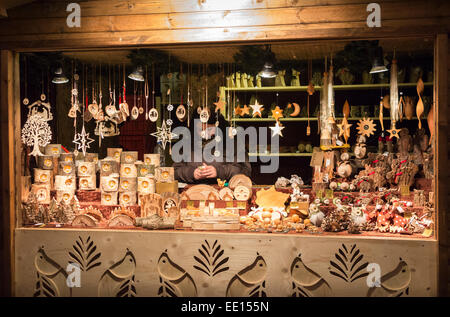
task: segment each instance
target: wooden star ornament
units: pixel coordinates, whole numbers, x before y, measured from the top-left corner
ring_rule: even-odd
[[[242,115],[241,114],[242,108],[240,106],[236,106],[234,109],[234,114],[238,116]]]
[[[341,123],[337,125],[339,129],[339,136],[344,136],[345,142],[347,145],[347,141],[350,135],[350,128],[352,125],[353,124],[349,124],[346,118],[347,117],[344,117]]]
[[[281,135],[279,136],[283,137],[283,135],[281,131],[285,128],[285,127],[281,125],[277,120],[276,123],[274,127],[270,127],[270,128],[272,131],[272,137],[274,137],[276,135]]]
[[[215,111],[215,112],[219,111],[223,111],[224,110],[225,102],[223,100],[219,99],[220,100],[213,104],[216,106]]]
[[[278,121],[280,117],[281,119],[283,116],[283,110],[278,107],[280,106],[276,106],[274,110],[272,110],[272,117],[277,121]]]
[[[262,115],[261,111],[263,111],[264,110],[263,105],[259,104],[257,100],[255,100],[255,104],[249,106],[251,107],[253,112],[252,113],[252,117],[254,117],[259,116],[261,119]]]
[[[241,110],[241,116],[248,115],[250,115],[249,110],[250,112],[250,108],[246,105],[244,105],[244,106]]]
[[[393,121],[392,124],[391,129],[386,131],[389,132],[391,140],[392,139],[395,137],[399,138],[399,135],[400,129],[396,129],[395,125],[395,121]]]

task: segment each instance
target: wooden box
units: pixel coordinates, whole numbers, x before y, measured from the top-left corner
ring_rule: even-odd
[[[31,191],[36,197],[38,203],[43,204],[49,204],[51,199],[50,194],[50,184],[32,184]]]
[[[144,164],[150,165],[154,165],[155,167],[159,167],[160,165],[160,154],[144,154]]]
[[[118,191],[119,187],[119,179],[118,177],[110,176],[101,176],[100,179],[100,187],[101,191],[107,192],[111,192]]]
[[[123,165],[123,163],[127,164],[131,164],[136,162],[138,158],[138,152],[136,151],[123,151],[121,154],[121,159],[120,161]]]
[[[137,169],[135,165],[136,164],[121,164],[120,167],[120,177],[137,177]]]
[[[75,177],[75,166],[73,162],[59,162],[58,174],[61,175],[74,175]]]
[[[137,196],[137,192],[135,191],[126,191],[124,192],[120,192],[119,195],[119,204],[125,206],[130,205],[134,205],[136,204]]]
[[[52,170],[42,169],[34,168],[34,183],[39,184],[50,184],[51,187],[53,184],[52,174]]]
[[[120,163],[121,156],[122,150],[121,148],[107,148],[107,156],[112,159]]]
[[[93,162],[88,162],[84,161],[86,162],[80,162],[77,167],[77,171],[78,171],[77,175],[81,177],[82,176],[91,176],[96,174],[95,163]]]
[[[155,187],[156,193],[161,194],[165,192],[171,192],[178,193],[178,181],[175,181],[171,182],[156,182],[156,186]]]
[[[75,160],[74,154],[72,153],[61,153],[61,155],[59,157],[59,161],[62,162],[74,162]]]
[[[117,205],[118,201],[118,192],[103,192],[102,190],[101,195],[101,204],[104,205]]]
[[[137,189],[137,178],[135,177],[120,177],[119,190],[120,191],[136,191]]]
[[[55,175],[55,182],[54,187],[56,190],[63,191],[75,191],[76,189],[76,177],[73,175]]]
[[[138,177],[137,180],[137,190],[140,194],[144,194],[155,193],[155,179],[150,177]]]
[[[63,201],[68,204],[71,203],[72,200],[74,196],[74,191],[66,190],[57,190],[56,193],[56,198],[57,202],[59,202]]]
[[[90,162],[97,163],[98,161],[98,153],[86,153],[85,160],[86,162]]]
[[[96,188],[96,175],[94,174],[95,175],[84,176],[80,176],[79,179],[79,189],[82,190],[95,190]]]
[[[61,153],[61,144],[49,144],[45,147],[44,154],[46,155],[50,155],[59,157]]]
[[[193,217],[191,220],[191,228],[194,230],[240,230],[239,218],[238,214],[237,216],[225,217],[209,216]]]
[[[149,165],[142,163],[136,163],[137,173],[137,177],[152,177],[152,179],[155,175],[155,166],[153,165]]]
[[[174,180],[174,168],[172,167],[157,167],[156,170],[156,181],[159,182],[173,182]]]
[[[100,161],[100,175],[103,176],[109,176],[109,175],[117,173],[117,175],[120,171],[119,164],[117,161],[110,159],[105,159]]]
[[[48,170],[53,170],[54,167],[53,156],[49,155],[45,155],[41,156],[38,156],[38,168]]]

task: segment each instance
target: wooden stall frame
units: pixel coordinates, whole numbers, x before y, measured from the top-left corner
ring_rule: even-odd
[[[435,41],[434,62],[434,98],[436,134],[435,141],[435,184],[436,204],[435,209],[438,215],[436,237],[439,244],[439,256],[438,287],[440,295],[447,295],[447,234],[446,212],[448,187],[447,176],[448,88],[447,67],[449,19],[446,15],[448,11],[448,1],[440,2],[441,8],[425,3],[427,16],[419,19],[411,18],[404,20],[392,18],[401,11],[394,9],[402,3],[410,8],[409,3],[400,1],[395,4],[389,4],[385,1],[380,1],[388,7],[384,13],[391,14],[391,19],[383,20],[383,26],[380,30],[368,28],[365,21],[356,22],[325,20],[313,23],[290,20],[281,25],[272,20],[256,19],[248,22],[247,26],[229,26],[217,25],[211,28],[204,25],[196,29],[194,25],[173,26],[171,21],[178,21],[169,13],[151,17],[156,19],[146,23],[154,23],[158,18],[169,23],[164,32],[160,30],[112,30],[114,21],[107,22],[99,32],[82,32],[65,28],[48,34],[20,34],[11,35],[0,34],[1,64],[1,92],[0,96],[2,168],[1,192],[2,204],[2,257],[5,266],[2,273],[6,287],[3,291],[5,295],[14,295],[14,283],[15,255],[14,232],[20,222],[20,190],[21,186],[20,171],[21,144],[20,139],[20,87],[19,56],[20,52],[88,49],[113,49],[151,46],[196,44],[201,45],[228,44],[308,40],[313,41],[370,39],[395,37],[433,36]],[[271,1],[267,4],[261,0],[256,0],[253,8],[248,2],[249,9],[259,9],[260,17],[276,7],[295,7],[309,18],[314,16],[313,12],[330,1],[310,1],[307,4],[295,1]],[[184,2],[182,12],[195,12],[195,6],[188,1],[176,0],[177,5]],[[64,1],[56,1],[52,4],[62,7],[52,11],[55,19],[62,16]],[[93,15],[99,10],[98,6],[106,1],[85,2]],[[223,18],[237,9],[226,9],[222,7],[215,9]],[[131,14],[140,8],[147,14],[140,1],[137,8],[127,7]],[[206,11],[219,1],[206,2],[204,7]],[[365,8],[366,3],[349,5],[359,10]],[[103,19],[118,13],[106,11],[103,15]],[[25,7],[14,12],[18,17]],[[174,6],[173,1],[168,1],[170,9]],[[38,2],[29,7],[39,8]],[[49,10],[48,4],[40,10]],[[123,6],[126,1],[119,1]],[[335,11],[326,13],[330,16]],[[421,10],[415,9],[414,14]],[[110,11],[115,7],[108,7]]]

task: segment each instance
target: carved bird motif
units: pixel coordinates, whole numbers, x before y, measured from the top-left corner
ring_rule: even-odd
[[[71,296],[71,289],[67,287],[67,279],[68,275],[66,271],[57,263],[47,255],[42,246],[36,254],[34,262],[37,273],[37,278],[36,287],[34,295],[35,297],[40,296],[56,297],[60,296],[64,297]]]
[[[265,297],[265,278],[267,271],[267,266],[265,261],[261,255],[257,254],[254,262],[236,274],[234,276],[230,281],[227,288],[226,295],[228,297],[254,297],[258,296]]]
[[[299,291],[300,295],[308,297],[315,296],[323,297],[324,296],[331,296],[331,289],[329,285],[319,274],[315,272],[304,264],[301,258],[301,253],[299,256],[295,258],[291,266],[291,275],[294,282],[294,287]]]
[[[169,257],[166,251],[162,253],[158,261],[157,268],[161,279],[161,283],[166,285],[170,289],[173,296],[182,297],[193,297],[197,296],[197,289],[194,281],[190,275],[181,267],[172,261]]]
[[[405,261],[400,258],[397,267],[392,271],[388,273],[381,277],[380,282],[380,287],[373,287],[369,289],[367,296],[370,297],[396,297],[401,296],[404,294],[409,295],[409,286],[411,279],[411,271],[408,265]]]
[[[136,266],[136,261],[132,252],[128,248],[125,255],[122,259],[115,263],[108,269],[104,272],[100,279],[98,286],[98,295],[103,297],[120,296],[133,296],[137,293],[134,287],[134,274]]]

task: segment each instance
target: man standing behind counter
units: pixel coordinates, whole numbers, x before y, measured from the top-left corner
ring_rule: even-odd
[[[221,160],[214,161],[210,163],[205,163],[202,154],[202,162],[194,160],[194,153],[191,151],[191,160],[188,162],[175,162],[173,165],[176,179],[181,182],[195,184],[203,183],[206,184],[217,184],[217,178],[224,180],[228,180],[236,174],[244,174],[251,177],[251,166],[248,160],[248,156],[245,149],[235,149],[234,162],[227,161],[224,156]],[[194,112],[193,120],[194,124],[191,125],[192,145],[192,149],[196,148],[194,143],[197,139],[201,144],[202,153],[205,146],[210,142],[215,142],[215,135],[216,127],[215,123],[217,114],[210,115],[207,123],[203,124],[204,134],[202,139],[202,124],[199,119],[199,114]],[[226,131],[227,123],[221,113],[218,114],[219,129],[224,132]],[[238,162],[237,158],[240,151],[244,151],[245,162]],[[225,132],[223,137],[230,137]]]

